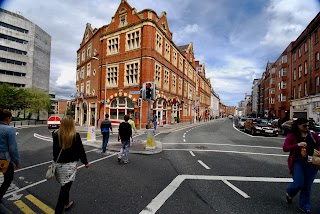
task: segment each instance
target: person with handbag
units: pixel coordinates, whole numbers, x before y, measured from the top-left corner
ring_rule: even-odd
[[[64,116],[61,121],[60,127],[57,131],[53,132],[53,158],[56,163],[56,176],[58,181],[61,185],[59,196],[55,209],[55,213],[58,214],[63,213],[64,210],[69,210],[73,206],[74,202],[69,200],[69,195],[70,189],[72,184],[75,179],[77,168],[77,162],[80,160],[84,164],[87,169],[91,165],[88,163],[85,151],[82,142],[80,135],[76,131],[74,120],[71,116]]]
[[[291,133],[288,134],[284,142],[283,147],[283,152],[290,152],[288,159],[288,166],[291,173],[293,177],[293,182],[287,187],[286,192],[286,199],[287,203],[292,204],[292,199],[300,190],[299,206],[300,210],[306,213],[311,213],[311,201],[310,203],[311,188],[318,171],[312,164],[312,157],[314,149],[319,150],[320,141],[317,134],[309,132],[309,123],[307,119],[303,118],[299,118],[294,121],[292,126]]]
[[[0,147],[1,173],[3,173],[4,179],[3,183],[1,184],[0,191],[0,201],[1,201],[7,190],[9,188],[14,177],[14,168],[18,169],[21,167],[21,163],[18,145],[16,141],[16,131],[14,127],[9,126],[12,118],[12,115],[10,111],[2,109],[0,109]]]

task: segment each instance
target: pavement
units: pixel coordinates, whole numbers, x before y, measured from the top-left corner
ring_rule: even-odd
[[[214,121],[215,120],[210,121],[193,123],[188,122],[171,124],[166,124],[162,126],[157,126],[155,133],[155,143],[154,147],[146,147],[147,139],[144,140],[136,139],[140,136],[146,134],[150,129],[143,128],[138,130],[137,134],[134,134],[132,143],[130,149],[130,153],[135,154],[139,154],[148,155],[157,154],[162,152],[162,142],[157,140],[156,136],[161,133],[166,133],[170,132],[174,130],[187,128],[196,126],[200,125]],[[117,142],[109,141],[107,148],[107,152],[119,152],[121,147],[121,143]],[[88,132],[89,129],[92,133],[94,131],[96,135],[101,134],[99,129],[92,129],[93,127],[80,126],[76,126],[76,130],[79,132]],[[98,139],[96,140],[91,140],[83,141],[83,145],[89,145],[94,147],[101,148],[102,144],[102,139]],[[114,135],[118,133],[118,126],[113,126],[113,133]]]

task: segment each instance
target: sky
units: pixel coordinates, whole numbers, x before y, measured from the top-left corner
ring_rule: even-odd
[[[163,10],[167,13],[169,29],[173,34],[173,41],[177,46],[193,43],[195,59],[205,64],[206,75],[210,80],[214,90],[219,96],[222,103],[228,106],[237,106],[239,101],[243,100],[246,93],[251,93],[253,79],[260,78],[265,69],[267,62],[274,62],[291,42],[298,37],[320,10],[320,0],[188,0],[127,0],[129,4],[139,12],[148,8],[154,10],[160,17]],[[17,12],[40,27],[51,36],[51,43],[50,88],[55,93],[57,98],[65,98],[75,94],[76,70],[76,53],[80,46],[85,31],[86,23],[90,23],[93,28],[99,28],[110,23],[119,5],[122,0],[52,0],[48,1],[38,0],[0,0],[0,7],[13,12]]]

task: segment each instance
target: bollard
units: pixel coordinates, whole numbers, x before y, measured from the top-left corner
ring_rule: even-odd
[[[146,145],[145,149],[148,150],[154,150],[155,148],[155,140],[154,133],[154,129],[148,129],[147,132],[147,138]]]
[[[14,128],[15,126],[15,121],[14,123]]]
[[[21,125],[19,126],[22,126],[22,122],[21,120]]]

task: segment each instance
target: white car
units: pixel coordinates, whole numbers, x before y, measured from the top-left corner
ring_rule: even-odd
[[[246,117],[241,117],[238,122],[238,128],[240,129],[244,129],[244,124],[247,119]]]

